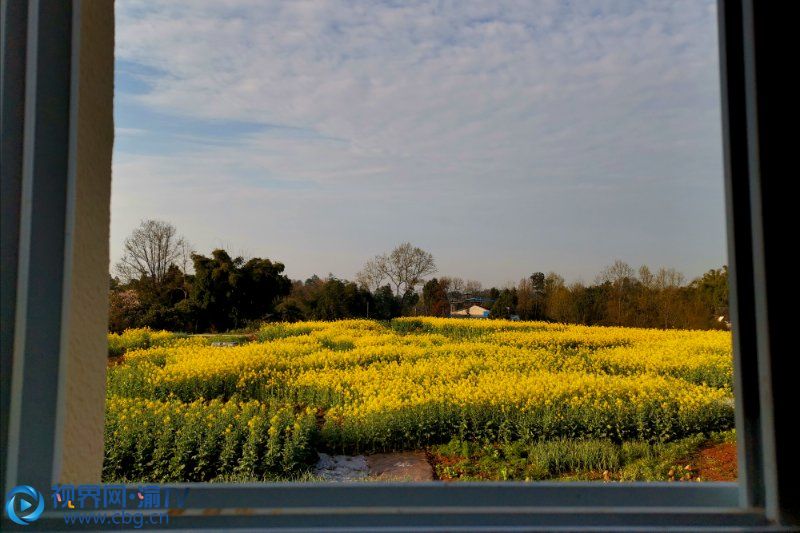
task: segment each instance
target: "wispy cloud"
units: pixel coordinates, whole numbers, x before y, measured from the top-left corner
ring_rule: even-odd
[[[150,130],[154,141],[121,142],[116,153],[112,235],[115,248],[139,218],[157,216],[171,219],[203,249],[222,240],[285,261],[295,277],[330,271],[350,277],[365,258],[407,238],[431,249],[445,271],[499,283],[538,269],[557,269],[571,276],[589,277],[601,265],[618,256],[633,262],[672,264],[693,273],[724,261],[724,241],[716,36],[714,2],[301,2],[117,1],[118,126]]]

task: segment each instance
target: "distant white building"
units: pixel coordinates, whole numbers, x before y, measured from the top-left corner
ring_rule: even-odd
[[[474,305],[468,308],[456,311],[451,313],[451,317],[474,318],[488,318],[491,311],[478,305]]]

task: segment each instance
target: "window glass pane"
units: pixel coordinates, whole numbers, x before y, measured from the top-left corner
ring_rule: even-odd
[[[732,481],[736,470],[715,2],[198,2],[117,0],[114,179],[112,206],[112,276],[104,481],[453,480]]]

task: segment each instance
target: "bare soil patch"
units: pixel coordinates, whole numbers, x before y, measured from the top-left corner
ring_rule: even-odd
[[[369,466],[369,472],[370,478],[381,480],[422,482],[423,481],[433,481],[433,470],[424,451],[406,452],[368,455],[366,459]]]
[[[737,447],[735,443],[723,443],[699,450],[696,461],[700,477],[706,481],[736,481],[738,473],[738,464]]]
[[[396,481],[419,482],[434,480],[433,470],[424,451],[406,452],[351,456],[343,455],[330,455],[323,453],[319,453],[319,459],[314,468],[314,474],[324,480],[344,482],[351,481]]]

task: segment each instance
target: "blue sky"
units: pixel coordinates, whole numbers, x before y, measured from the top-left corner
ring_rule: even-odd
[[[592,281],[601,268],[619,258],[634,265],[677,267],[690,278],[726,262],[715,2],[527,2],[309,2],[117,0],[115,127],[111,244],[112,262],[119,258],[124,238],[145,217],[172,221],[201,254],[222,245],[234,253],[283,261],[291,278],[303,279],[314,273],[352,278],[367,259],[407,240],[434,253],[441,274],[464,277],[499,286],[538,271],[557,271],[570,280]]]

